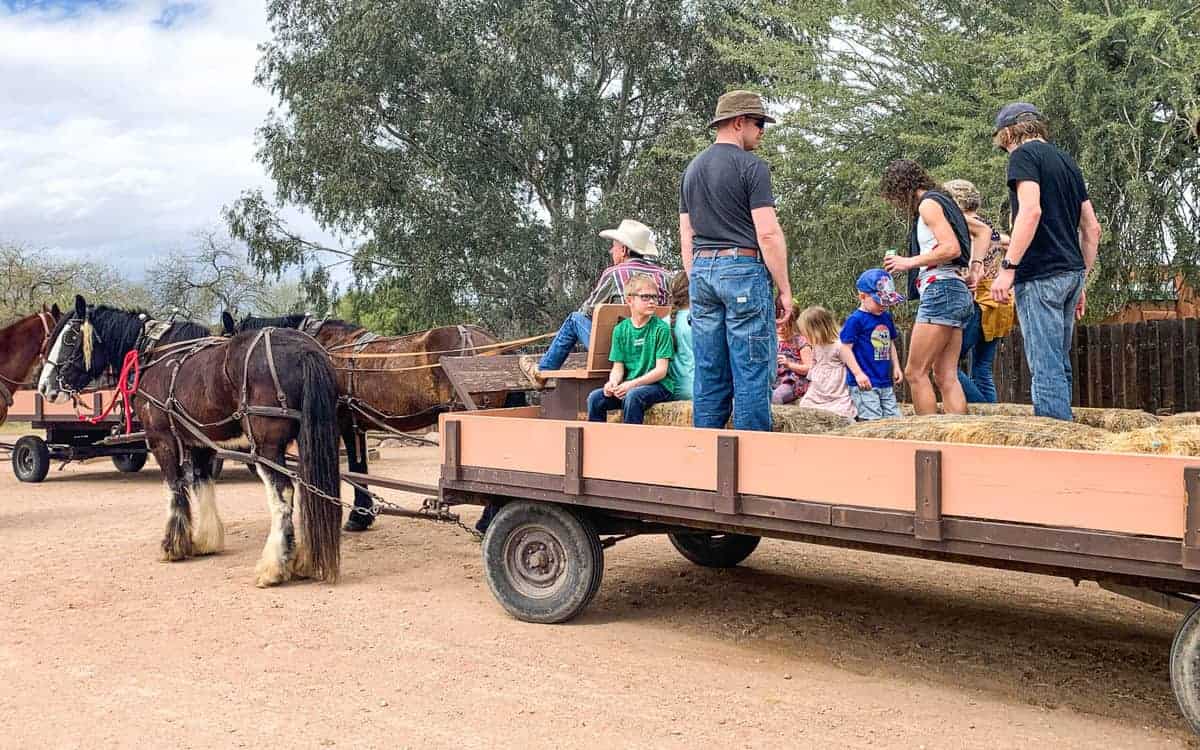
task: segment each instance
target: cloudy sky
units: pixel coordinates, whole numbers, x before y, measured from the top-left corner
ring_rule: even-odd
[[[267,93],[252,84],[259,43],[268,37],[263,0],[218,0],[187,2],[160,0],[0,0],[0,238],[79,257],[119,254],[134,276],[159,252],[186,246],[192,231],[219,223],[219,212],[246,188],[261,187],[273,195],[273,187],[255,158],[255,132],[273,103]],[[292,225],[313,237],[327,241],[309,220],[294,214]]]

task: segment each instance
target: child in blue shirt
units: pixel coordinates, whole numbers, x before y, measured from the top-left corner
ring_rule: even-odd
[[[903,374],[893,342],[897,333],[891,314],[885,309],[904,301],[904,297],[896,292],[892,277],[884,269],[870,269],[859,276],[856,285],[860,302],[859,308],[847,318],[840,333],[843,357],[848,369],[846,381],[860,421],[865,421],[901,416],[894,391],[894,383],[903,381]]]

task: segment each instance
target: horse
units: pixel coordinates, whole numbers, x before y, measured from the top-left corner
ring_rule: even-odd
[[[41,311],[19,319],[0,329],[0,424],[4,424],[13,401],[13,391],[35,386],[36,371],[48,353],[51,333],[62,314],[56,304],[49,308],[43,307]]]
[[[365,430],[373,426],[403,431],[410,431],[436,424],[439,414],[454,409],[456,402],[453,387],[438,364],[443,355],[467,355],[494,348],[497,338],[476,325],[446,326],[401,336],[381,337],[361,327],[340,319],[321,319],[299,314],[276,317],[244,317],[236,323],[228,311],[221,316],[225,332],[230,334],[269,327],[301,329],[313,337],[329,352],[335,369],[343,406],[340,411],[339,426],[350,471],[364,473],[368,471]],[[374,520],[371,495],[356,486],[354,511],[350,513],[344,529],[348,531],[364,531]],[[506,393],[480,395],[476,400],[481,408],[499,407],[505,403]],[[372,355],[360,364],[354,357],[358,354]],[[396,357],[378,357],[391,354]]]
[[[77,295],[74,312],[58,321],[37,389],[48,399],[61,402],[112,368],[121,368],[118,387],[133,391],[134,409],[145,431],[147,444],[162,469],[168,500],[168,516],[160,554],[165,562],[222,551],[225,531],[216,507],[211,468],[217,449],[249,449],[266,491],[272,526],[255,570],[258,587],[272,586],[296,577],[335,581],[339,573],[341,508],[336,426],[337,390],[334,372],[326,353],[309,337],[297,331],[264,329],[229,338],[211,337],[207,327],[193,322],[158,322],[137,311],[90,305]],[[299,454],[298,473],[285,467],[285,448],[296,440]]]

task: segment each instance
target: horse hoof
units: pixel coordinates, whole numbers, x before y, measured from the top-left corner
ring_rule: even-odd
[[[193,548],[188,538],[173,541],[164,540],[161,546],[161,554],[160,559],[164,562],[174,562],[186,559],[193,554]]]
[[[289,572],[286,565],[282,565],[278,562],[274,560],[269,561],[265,560],[260,560],[256,566],[256,586],[260,588],[266,588],[281,584],[289,579]]]
[[[367,514],[357,513],[351,513],[344,525],[343,530],[347,532],[360,532],[368,530],[372,526],[373,518]]]

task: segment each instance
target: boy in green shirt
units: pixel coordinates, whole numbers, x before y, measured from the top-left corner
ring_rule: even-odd
[[[675,354],[671,328],[653,313],[660,296],[657,283],[650,276],[636,276],[627,283],[625,298],[631,309],[631,318],[620,321],[613,331],[609,358],[613,365],[609,379],[604,387],[591,392],[588,399],[588,419],[594,422],[605,422],[608,410],[620,407],[623,411],[623,422],[627,424],[643,424],[645,410],[655,404],[671,400],[673,384],[668,372],[670,359]]]

